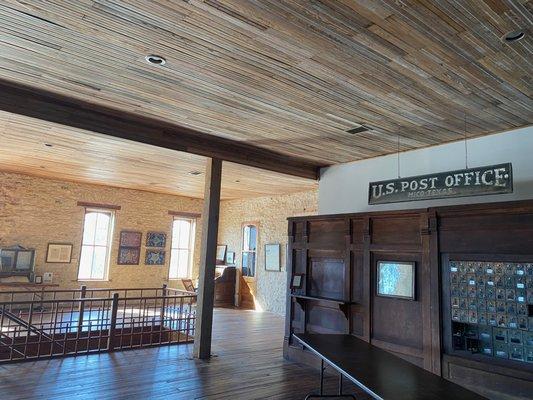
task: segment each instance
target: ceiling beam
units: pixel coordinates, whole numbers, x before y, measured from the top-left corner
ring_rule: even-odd
[[[311,161],[278,153],[267,149],[201,132],[157,119],[94,104],[44,90],[0,79],[0,110],[77,128],[165,148],[218,159],[235,163],[314,180],[318,179],[319,164]]]

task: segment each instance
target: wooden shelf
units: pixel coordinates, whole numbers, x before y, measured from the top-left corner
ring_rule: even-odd
[[[320,301],[324,301],[333,303],[338,304],[355,304],[357,303],[350,302],[343,300],[324,297],[315,296],[311,296],[295,294],[291,294],[291,297],[299,299],[311,300]]]
[[[305,300],[330,302],[328,303],[336,304],[343,313],[348,320],[349,318],[350,306],[357,303],[343,300],[335,299],[324,297],[312,296],[293,294],[290,296],[295,299],[303,308],[305,304],[303,304]]]

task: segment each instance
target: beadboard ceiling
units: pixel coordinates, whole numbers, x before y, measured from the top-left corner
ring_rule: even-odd
[[[135,189],[199,198],[203,198],[206,158],[202,156],[166,149],[77,129],[67,128],[63,126],[0,111],[0,170],[49,178]],[[225,200],[292,193],[316,189],[318,185],[316,181],[291,176],[228,162],[224,162],[223,166],[221,198]],[[198,175],[194,175],[190,172],[202,172]]]
[[[450,0],[446,1],[380,0],[187,0],[3,0],[0,6],[0,78],[25,84],[126,111],[157,118],[208,133],[308,159],[321,165],[352,161],[396,152],[398,134],[402,150],[424,147],[461,139],[464,133],[464,118],[466,113],[468,136],[479,136],[527,125],[532,121],[531,85],[533,36],[531,30],[533,3],[527,0]],[[501,36],[516,29],[526,29],[526,37],[516,43],[503,43]],[[144,60],[147,54],[163,55],[168,62],[163,66],[151,66]],[[362,124],[372,129],[352,136],[344,131]]]

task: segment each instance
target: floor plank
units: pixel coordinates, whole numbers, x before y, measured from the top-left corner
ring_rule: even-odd
[[[283,318],[275,314],[241,310],[215,309],[214,321],[213,352],[216,356],[208,361],[192,360],[192,345],[181,345],[86,356],[18,363],[0,366],[0,399],[5,400],[38,399],[164,399],[241,399],[246,400],[257,399],[302,400],[308,393],[318,388],[318,372],[310,368],[286,361],[282,356],[283,330]],[[332,394],[336,389],[336,377],[326,378],[326,387]],[[347,383],[346,390],[355,392],[358,398],[367,398]]]

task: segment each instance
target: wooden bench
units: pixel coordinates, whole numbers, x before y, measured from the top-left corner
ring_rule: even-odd
[[[305,399],[336,398],[356,398],[352,395],[342,395],[342,377],[346,378],[352,382],[375,399],[390,400],[481,400],[486,398],[464,388],[370,344],[351,335],[321,334],[292,334],[294,338],[310,351],[321,359],[320,394],[310,394]],[[339,391],[337,395],[323,395],[324,363],[330,364],[339,374]]]

